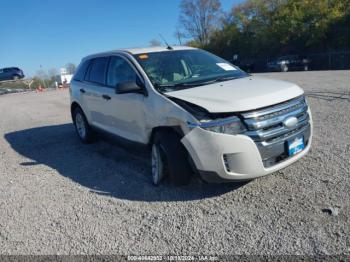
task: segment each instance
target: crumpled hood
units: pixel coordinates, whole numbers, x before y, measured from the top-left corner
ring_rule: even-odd
[[[301,95],[304,93],[302,89],[296,85],[288,82],[277,80],[273,80],[260,77],[252,76],[203,86],[176,91],[168,92],[165,95],[186,101],[204,108],[212,113],[234,112],[247,111],[272,105],[283,102]]]

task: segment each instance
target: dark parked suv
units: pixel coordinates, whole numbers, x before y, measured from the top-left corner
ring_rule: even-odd
[[[0,69],[0,81],[9,80],[15,80],[19,79],[24,78],[24,75],[22,70],[16,67],[7,67],[9,68],[4,68]]]
[[[298,55],[291,55],[287,56],[283,56],[278,58],[278,59],[271,61],[267,64],[267,68],[271,71],[279,71],[286,72],[292,70],[301,70],[308,71],[309,69],[310,60],[308,58],[302,57]]]

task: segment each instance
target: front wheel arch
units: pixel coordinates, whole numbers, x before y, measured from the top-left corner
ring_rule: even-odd
[[[159,143],[163,144],[166,157],[167,162],[166,164],[166,168],[172,181],[176,185],[185,185],[189,183],[193,174],[193,170],[190,162],[189,161],[189,155],[184,145],[182,144],[181,139],[184,136],[179,134],[180,130],[182,132],[181,128],[177,127],[156,127],[152,132],[152,136],[150,140],[150,146],[152,147],[153,143]]]
[[[149,147],[151,147],[153,142],[154,142],[155,134],[158,132],[174,132],[178,134],[181,139],[184,135],[184,134],[180,126],[160,126],[158,127],[153,128],[149,139],[149,144],[148,142]]]

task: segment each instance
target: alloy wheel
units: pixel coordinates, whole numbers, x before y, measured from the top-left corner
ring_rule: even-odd
[[[76,115],[75,122],[76,128],[79,135],[82,139],[84,139],[86,135],[86,128],[85,123],[83,117],[80,113],[77,113]]]

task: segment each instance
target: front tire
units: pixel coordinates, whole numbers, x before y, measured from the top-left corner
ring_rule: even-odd
[[[165,155],[162,149],[161,148],[160,144],[154,143],[152,146],[152,157],[151,161],[152,167],[152,181],[155,186],[158,186],[164,177],[166,172],[165,167],[166,163],[165,162]]]
[[[187,152],[180,140],[179,136],[175,132],[171,130],[166,129],[156,133],[153,140],[152,149],[152,180],[154,185],[158,185],[164,177],[168,175],[173,183],[178,186],[185,185],[189,184],[191,179],[192,171],[189,163],[187,157]]]
[[[74,111],[73,114],[73,118],[76,131],[81,141],[86,144],[93,142],[94,138],[94,135],[92,130],[89,124],[88,123],[84,113],[83,112],[81,108],[77,107]]]
[[[19,80],[19,76],[15,75],[14,77],[13,75],[13,80]]]

